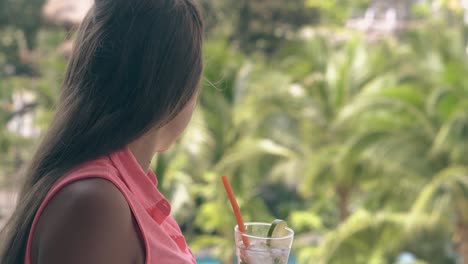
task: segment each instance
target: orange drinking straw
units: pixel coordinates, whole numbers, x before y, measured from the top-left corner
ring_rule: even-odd
[[[227,176],[222,176],[222,181],[226,191],[231,204],[235,215],[239,230],[243,235],[246,231],[244,223],[242,219],[241,213],[237,202],[231,186],[228,180]],[[241,235],[243,242],[247,249],[250,245],[250,244],[247,237]]]

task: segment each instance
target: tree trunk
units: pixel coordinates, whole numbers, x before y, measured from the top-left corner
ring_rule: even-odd
[[[247,51],[249,50],[249,45],[250,43],[249,38],[251,18],[251,11],[249,1],[251,0],[245,0],[241,2],[240,6],[239,15],[239,19],[237,25],[237,36],[239,36],[239,41],[240,41],[239,45],[242,50]]]
[[[456,214],[457,220],[455,234],[455,243],[456,249],[460,258],[461,258],[461,262],[459,263],[467,264],[468,262],[468,219],[467,215],[464,214],[462,208],[457,208]]]
[[[349,188],[342,186],[336,186],[336,191],[338,198],[338,199],[339,219],[341,223],[345,221],[346,221],[349,216],[349,208],[348,208],[350,192]]]

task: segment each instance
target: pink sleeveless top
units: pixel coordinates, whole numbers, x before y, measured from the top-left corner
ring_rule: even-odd
[[[187,245],[184,237],[179,227],[174,218],[170,215],[171,207],[169,203],[161,193],[157,190],[157,179],[155,175],[151,170],[147,173],[145,173],[134,157],[129,148],[126,147],[121,150],[94,160],[86,162],[78,166],[59,179],[51,189],[40,206],[34,219],[27,243],[25,264],[31,264],[31,246],[33,236],[39,217],[50,200],[61,188],[75,181],[90,178],[100,178],[108,180],[116,186],[126,199],[136,220],[136,224],[139,229],[140,237],[145,248],[145,264],[164,263],[184,264],[187,263],[196,263],[194,256]]]

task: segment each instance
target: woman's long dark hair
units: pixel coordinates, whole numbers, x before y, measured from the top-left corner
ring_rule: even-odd
[[[24,262],[26,245],[32,222],[40,204],[54,183],[70,169],[85,161],[110,153],[123,147],[153,127],[164,125],[177,115],[197,91],[202,71],[202,56],[203,26],[201,14],[191,0],[96,0],[79,29],[73,52],[67,69],[57,110],[54,118],[25,173],[25,182],[19,197],[15,212],[0,234],[0,264],[16,264]]]

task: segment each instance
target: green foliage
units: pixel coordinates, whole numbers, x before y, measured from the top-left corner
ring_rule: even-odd
[[[5,27],[12,27],[19,30],[23,32],[26,40],[27,48],[34,48],[36,41],[36,36],[41,26],[41,11],[44,4],[46,0],[0,0],[0,30]]]
[[[35,76],[26,76],[22,74],[25,72],[17,72],[13,74],[3,75],[0,71],[0,126],[2,127],[0,131],[0,180],[4,185],[8,186],[12,185],[20,170],[25,163],[31,156],[33,148],[37,142],[37,138],[24,137],[13,131],[7,130],[7,126],[14,118],[26,115],[32,115],[35,121],[33,125],[40,129],[45,129],[51,121],[54,106],[58,98],[61,79],[64,72],[66,61],[61,55],[57,53],[57,48],[59,44],[64,38],[64,33],[44,30],[37,35],[37,49],[34,53],[34,61],[27,67],[35,72]],[[29,106],[27,104],[20,107],[14,107],[13,97],[25,92],[32,93],[35,99]],[[9,64],[4,62],[3,67],[10,67]],[[8,179],[3,178],[8,175]],[[2,53],[0,49],[0,58]]]
[[[260,51],[271,53],[281,46],[288,39],[295,35],[297,31],[304,26],[310,25],[318,22],[318,14],[316,9],[308,7],[304,0],[259,0],[255,1],[241,0],[227,0],[223,1],[213,0],[208,0],[202,2],[207,14],[207,20],[208,30],[214,35],[224,35],[243,51],[249,53],[254,53]]]
[[[327,1],[313,0],[307,0],[305,5],[316,8],[320,11],[320,17],[322,22],[341,25],[344,22],[352,15],[368,6],[371,1],[367,0],[331,0]]]

